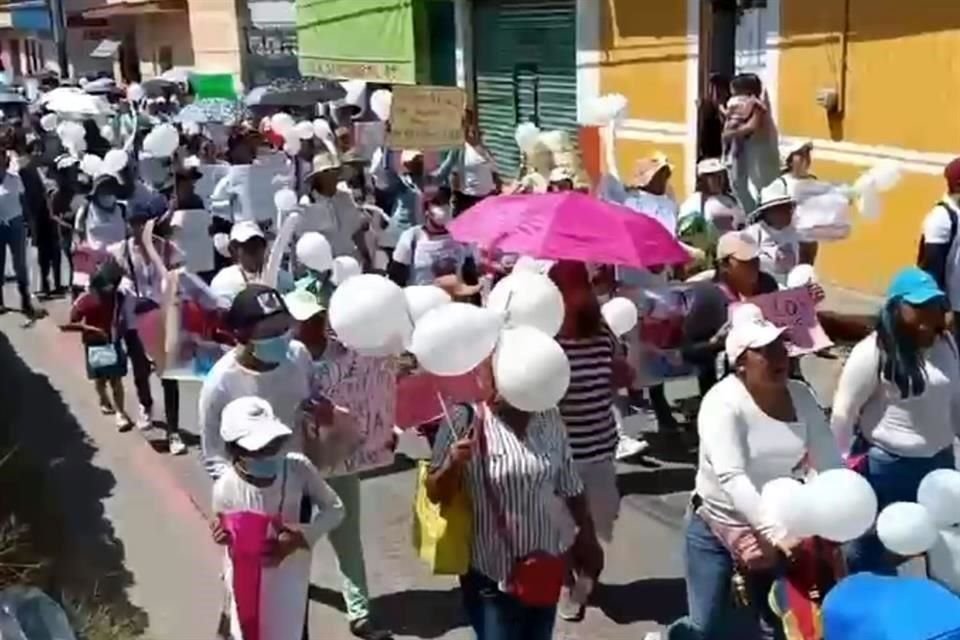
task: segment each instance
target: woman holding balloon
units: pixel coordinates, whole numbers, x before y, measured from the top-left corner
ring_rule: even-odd
[[[960,360],[956,344],[946,325],[947,299],[932,276],[915,266],[900,271],[893,279],[875,332],[855,346],[843,369],[835,394],[831,424],[841,449],[851,454],[848,461],[856,465],[875,489],[880,509],[894,502],[915,502],[921,480],[934,469],[954,469],[953,441],[960,431]],[[850,546],[848,560],[851,571],[893,572],[895,566],[886,559],[883,547],[876,536],[869,535]]]
[[[773,479],[806,476],[810,470],[824,470],[842,465],[840,455],[823,413],[807,385],[789,379],[790,366],[782,329],[763,319],[759,308],[746,304],[735,312],[725,343],[726,354],[735,370],[705,394],[698,418],[698,430],[701,441],[699,464],[685,534],[685,575],[690,616],[673,624],[667,634],[668,639],[694,638],[706,640],[768,638],[782,637],[776,630],[780,623],[768,606],[767,597],[783,559],[789,556],[799,541],[788,535],[782,523],[761,506],[760,490]],[[743,606],[734,608],[732,596],[736,596]]]

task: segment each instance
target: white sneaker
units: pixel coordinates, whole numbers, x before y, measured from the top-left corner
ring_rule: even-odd
[[[617,446],[616,455],[616,460],[622,460],[630,458],[639,454],[648,449],[650,445],[646,440],[634,438],[626,435],[621,435]]]
[[[185,444],[178,433],[171,433],[168,437],[168,450],[171,455],[182,455],[187,452],[187,448]]]
[[[117,427],[120,432],[125,432],[131,430],[133,427],[133,423],[129,417],[125,412],[120,411],[116,413],[115,418],[115,422]]]
[[[153,419],[152,410],[146,408],[142,406],[140,407],[139,416],[137,422],[137,428],[143,431],[150,430],[153,426]]]

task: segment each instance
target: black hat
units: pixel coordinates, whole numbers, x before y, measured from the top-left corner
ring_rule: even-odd
[[[227,319],[228,326],[235,331],[252,331],[251,338],[270,337],[278,335],[288,330],[292,323],[292,319],[281,295],[274,288],[261,284],[248,284],[234,299],[228,312]]]

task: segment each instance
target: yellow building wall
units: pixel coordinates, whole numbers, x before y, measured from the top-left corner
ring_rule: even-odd
[[[818,89],[840,89],[843,66],[842,37],[846,0],[782,0],[778,101],[778,123],[782,135],[864,145],[890,147],[924,153],[948,153],[960,147],[960,83],[956,82],[960,57],[960,3],[937,0],[849,0],[846,91],[842,116],[830,117],[815,101]],[[884,216],[876,222],[857,219],[850,240],[822,247],[818,270],[825,279],[846,287],[873,293],[882,292],[892,273],[915,260],[921,221],[943,190],[942,177],[908,172],[897,188],[886,196]],[[815,149],[813,171],[822,179],[851,180],[864,171],[865,167],[819,160]]]
[[[190,23],[190,29],[195,60],[195,66],[198,71],[241,74],[244,54],[242,50],[241,29],[236,0],[188,0]]]
[[[144,80],[159,75],[163,70],[160,66],[160,52],[163,47],[171,47],[173,66],[194,67],[194,57],[190,34],[190,22],[186,11],[177,13],[147,14],[136,19],[136,30],[137,46],[140,58],[140,72]]]

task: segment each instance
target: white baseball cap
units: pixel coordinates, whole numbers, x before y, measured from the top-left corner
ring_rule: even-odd
[[[762,311],[755,305],[747,303],[739,306],[733,311],[731,321],[731,328],[726,338],[725,349],[728,360],[731,364],[735,363],[746,350],[765,347],[781,337],[787,328],[777,326],[763,318]]]
[[[230,235],[230,242],[234,242],[242,244],[255,237],[265,238],[263,231],[257,223],[252,221],[242,221],[237,223],[232,227]]]
[[[249,452],[259,451],[279,438],[292,435],[292,430],[277,419],[269,402],[256,396],[244,396],[229,402],[222,411],[220,434],[225,443],[232,443]]]

